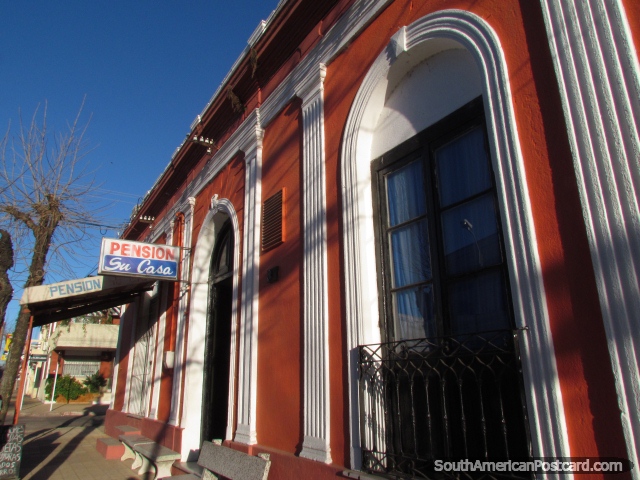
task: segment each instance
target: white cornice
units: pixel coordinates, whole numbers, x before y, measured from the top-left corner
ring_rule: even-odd
[[[260,125],[260,112],[256,109],[250,113],[241,125],[222,146],[218,152],[212,157],[202,170],[190,184],[186,188],[176,203],[177,207],[172,210],[173,214],[165,215],[162,219],[158,221],[157,228],[161,229],[165,228],[164,223],[170,221],[177,211],[186,212],[191,198],[195,199],[202,190],[227,164],[233,157],[239,153],[243,153],[247,157],[251,156],[255,149],[262,145],[263,131]],[[193,205],[189,208],[193,209]]]
[[[327,33],[314,48],[285,79],[263,103],[261,107],[261,121],[264,129],[275,117],[297,94],[297,87],[306,83],[317,75],[317,69],[319,64],[328,65],[378,14],[394,0],[375,0],[373,1],[357,1],[349,9]]]
[[[260,108],[251,112],[241,125],[221,147],[195,179],[187,187],[178,203],[182,203],[187,196],[196,196],[207,184],[228,162],[238,152],[255,144],[254,140],[257,136],[261,143],[264,126],[269,124],[282,109],[295,97],[303,94],[298,86],[316,82],[319,65],[327,65],[393,0],[376,0],[372,1],[357,1],[326,34],[316,46],[286,78],[263,103]],[[274,13],[281,9],[285,2],[281,2]],[[208,108],[209,103],[202,112]],[[212,101],[218,93],[212,97]]]
[[[238,145],[239,137],[250,134],[249,130],[256,126],[263,128],[271,122],[275,117],[291,100],[297,96],[296,86],[305,83],[311,77],[315,76],[319,64],[329,64],[352,40],[363,29],[393,0],[382,0],[366,1],[356,1],[314,48],[274,91],[263,103],[259,110],[254,110],[214,156],[201,173],[184,191],[189,196],[196,196],[201,190],[230,159],[238,150],[233,151]],[[192,125],[192,129],[199,123],[209,107],[222,90],[223,86],[233,72],[236,65],[232,68],[203,110],[202,114],[198,116]],[[283,0],[278,5],[267,21],[266,28],[287,1]],[[160,179],[165,175],[169,168],[170,162],[145,197],[156,187]],[[171,158],[175,157],[185,142],[183,142]],[[243,52],[235,64],[237,64],[247,52]],[[228,151],[234,152],[230,157]],[[226,150],[226,154],[221,151]]]
[[[169,213],[159,219],[155,225],[153,225],[153,230],[150,236],[151,242],[153,243],[157,241],[163,233],[166,233],[168,238],[172,233],[175,216],[179,211],[187,216],[193,215],[196,199],[193,197],[186,197],[182,195],[178,203],[174,207],[170,209]]]

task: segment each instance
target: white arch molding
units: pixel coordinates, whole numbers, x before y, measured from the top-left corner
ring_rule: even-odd
[[[351,453],[351,466],[361,468],[361,427],[366,435],[374,435],[369,426],[360,426],[357,357],[357,345],[380,342],[377,288],[375,266],[368,259],[375,258],[370,165],[374,132],[386,99],[405,74],[420,62],[449,49],[466,49],[471,55],[481,78],[486,120],[500,206],[515,315],[518,327],[529,327],[520,337],[522,359],[533,451],[536,456],[569,456],[569,445],[550,328],[524,169],[513,111],[505,58],[497,35],[485,21],[472,13],[456,10],[444,10],[424,17],[398,31],[370,68],[354,100],[346,125],[341,154],[341,173],[343,200],[345,288],[349,382]]]
[[[231,219],[234,246],[233,257],[231,336],[228,411],[226,438],[231,440],[233,433],[234,416],[236,411],[235,400],[237,361],[238,309],[238,291],[240,256],[240,241],[238,217],[232,203],[227,199],[218,199],[216,194],[212,200],[210,209],[206,216],[198,236],[194,254],[191,281],[190,317],[188,330],[187,353],[188,362],[186,366],[182,425],[184,429],[182,436],[182,458],[191,461],[200,449],[200,436],[202,412],[204,343],[206,333],[207,309],[209,298],[209,275],[216,236],[227,218]]]

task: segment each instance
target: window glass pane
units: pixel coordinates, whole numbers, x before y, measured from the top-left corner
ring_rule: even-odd
[[[491,271],[475,277],[453,282],[449,285],[449,304],[451,327],[451,334],[464,334],[491,330],[506,329],[510,328],[505,282],[501,271]]]
[[[478,127],[435,150],[435,155],[440,201],[442,208],[455,203],[487,189],[491,186],[491,176],[488,159],[484,146],[484,136],[482,127]]]
[[[430,285],[426,285],[420,287],[393,293],[393,304],[395,323],[396,326],[395,339],[399,340],[430,337],[435,335],[434,305],[433,290]]]
[[[394,226],[412,219],[424,214],[426,210],[424,191],[424,180],[422,162],[418,160],[410,163],[386,176],[389,219],[389,226]]]
[[[499,264],[502,260],[499,241],[495,204],[491,194],[487,194],[442,213],[443,243],[444,243],[445,263],[447,274],[452,275],[468,272]]]
[[[429,247],[427,222],[425,218],[421,220],[399,228],[390,232],[390,257],[392,261],[392,270],[393,274],[392,278],[393,288],[397,288],[403,286],[426,281],[431,279],[432,274]]]
[[[220,275],[228,272],[230,268],[229,261],[230,261],[231,245],[230,243],[231,239],[231,230],[227,228],[227,231],[218,238],[216,243],[216,253],[217,255],[214,260],[213,270],[212,275]]]
[[[216,273],[220,273],[225,272],[228,270],[227,265],[227,243],[225,242],[220,251],[216,268]]]

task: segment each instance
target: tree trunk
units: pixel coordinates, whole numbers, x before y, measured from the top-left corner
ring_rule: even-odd
[[[20,367],[22,354],[26,341],[28,332],[30,313],[26,308],[21,309],[17,319],[9,354],[0,386],[0,394],[3,400],[0,412],[0,424],[4,423],[6,415],[14,389],[16,377]],[[27,372],[22,372],[23,375]]]
[[[14,264],[14,257],[12,239],[10,234],[6,230],[0,229],[0,334],[3,330],[7,306],[13,296],[13,289],[8,274],[8,270],[12,268]]]
[[[0,385],[0,394],[3,400],[0,412],[0,426],[4,423],[5,418],[14,389],[17,376],[20,367],[23,350],[26,343],[29,327],[30,313],[27,308],[21,308],[17,319],[10,351]],[[25,284],[25,288],[42,285],[44,281],[44,267],[52,235],[57,225],[57,220],[52,226],[50,221],[38,230],[34,231],[35,242],[30,267],[30,274]]]

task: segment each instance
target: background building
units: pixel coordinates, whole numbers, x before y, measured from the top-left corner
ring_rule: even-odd
[[[118,339],[119,321],[118,313],[112,310],[108,312],[99,312],[95,315],[78,318],[46,325],[41,330],[40,352],[47,355],[47,361],[37,363],[36,381],[33,390],[26,389],[26,394],[45,400],[45,385],[48,378],[54,379],[55,375],[70,375],[82,383],[87,377],[97,373],[101,374],[107,383],[99,399],[100,403],[110,403],[111,396],[115,353]]]

